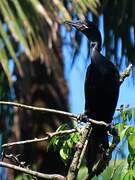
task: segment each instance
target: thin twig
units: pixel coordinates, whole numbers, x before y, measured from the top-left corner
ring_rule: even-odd
[[[29,169],[29,166],[27,166],[29,165],[25,166],[25,162],[20,161],[18,157],[21,155],[19,153],[18,155],[8,154],[4,153],[3,156],[4,158],[8,159],[12,162],[16,164],[14,165],[16,165],[23,168]],[[33,180],[37,180],[37,177],[33,176],[32,179]]]
[[[132,68],[132,64],[129,64],[127,68],[120,74],[120,85],[124,80],[125,78],[129,76]]]
[[[72,129],[68,130],[65,130],[52,133],[47,133],[47,136],[42,138],[36,138],[29,140],[21,141],[13,142],[5,144],[2,145],[3,148],[9,147],[10,146],[19,145],[33,143],[41,142],[46,141],[55,136],[60,136],[69,134],[77,132],[77,129]]]
[[[77,149],[74,155],[71,165],[70,165],[67,177],[67,180],[72,180],[76,179],[76,177],[78,173],[80,166],[81,162],[80,164],[80,159],[83,149],[84,146],[87,139],[89,139],[89,137],[91,133],[92,127],[91,128],[91,124],[92,123],[88,122],[84,130],[84,132],[81,137],[79,142],[77,144]],[[86,147],[85,148],[86,150]]]
[[[110,124],[106,123],[103,121],[98,121],[93,119],[89,119],[89,121],[91,124],[95,124],[96,125],[108,127]]]
[[[18,159],[19,155],[7,154],[5,152],[4,157],[4,158],[8,159],[17,165],[21,167],[25,168],[25,162],[22,162]]]
[[[75,120],[77,119],[77,116],[71,113],[63,111],[52,109],[39,107],[31,106],[19,103],[13,102],[4,101],[0,101],[0,104],[8,105],[15,106],[21,108],[28,109],[26,110],[40,111],[45,113],[46,112],[57,114],[64,115],[62,116],[67,116]]]
[[[48,179],[52,179],[55,180],[53,179],[58,180],[65,180],[66,178],[64,176],[56,174],[45,174],[35,171],[25,168],[14,165],[8,163],[2,162],[0,162],[0,166],[5,167],[19,171],[25,173],[29,175],[34,176],[38,178]]]

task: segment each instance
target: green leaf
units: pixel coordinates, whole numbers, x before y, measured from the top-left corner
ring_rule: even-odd
[[[129,136],[128,137],[128,142],[129,150],[131,154],[135,154],[135,133],[134,133]]]
[[[134,180],[135,178],[135,170],[128,170],[128,171],[124,177],[123,180]]]
[[[88,174],[88,168],[85,166],[81,166],[81,167],[78,173],[77,180],[81,180],[86,179],[86,178]]]
[[[75,134],[71,134],[71,138],[74,143],[77,143],[79,140],[79,134],[77,133],[73,133]]]
[[[132,170],[132,173],[135,179],[135,170]]]
[[[69,148],[72,148],[73,146],[73,141],[70,139],[68,139],[67,142]]]
[[[127,132],[130,128],[130,126],[126,126],[120,134],[120,140],[121,142],[124,137],[124,135],[125,137]]]
[[[127,120],[127,111],[123,111],[121,114],[122,119],[125,123]]]
[[[118,130],[118,131],[119,137],[124,128],[124,124],[123,123],[119,123],[115,125]]]
[[[31,58],[32,58],[30,52],[29,43],[28,45],[27,40],[23,33],[22,28],[23,30],[23,28],[22,24],[20,24],[14,13],[14,11],[9,5],[8,1],[2,0],[1,0],[0,7],[0,9],[4,17],[5,22],[7,23],[8,27],[12,34],[14,38],[22,44],[24,48],[27,55]]]
[[[60,150],[62,146],[63,147],[64,147],[66,143],[66,147],[67,145],[70,149],[71,148],[73,147],[73,143],[70,137],[70,135],[65,135],[67,136],[58,136],[52,137],[49,143],[49,147],[48,145],[49,149],[52,145],[55,151],[56,150]],[[59,127],[56,131],[57,132],[64,130],[66,130],[68,128],[67,124],[63,124],[60,126]]]
[[[61,156],[63,160],[67,160],[68,156],[68,152],[67,154],[68,150],[67,152],[66,148],[62,148],[60,151],[60,156]]]
[[[132,118],[132,110],[127,110],[127,115],[129,122]]]
[[[2,26],[2,22],[0,20],[0,29],[1,35],[3,39],[4,43],[5,41],[5,45],[6,45],[8,50],[16,64],[17,67],[20,74],[22,75],[22,71],[19,61],[17,59],[16,54],[13,47],[8,35],[5,30],[4,30]]]
[[[132,117],[132,109],[128,109],[128,110],[123,111],[122,110],[121,115],[123,122],[126,122],[128,119],[130,121]]]
[[[0,62],[3,68],[8,80],[10,87],[12,84],[11,73],[9,67],[8,61],[8,57],[7,56],[4,48],[3,48],[1,49],[0,50]]]
[[[59,129],[56,130],[56,132],[64,130],[66,130],[68,127],[66,123],[64,124],[63,124],[57,128]]]

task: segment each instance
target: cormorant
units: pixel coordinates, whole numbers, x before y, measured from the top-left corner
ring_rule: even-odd
[[[103,121],[107,123],[111,123],[118,99],[120,82],[119,84],[119,73],[111,61],[107,60],[100,52],[101,51],[102,41],[101,34],[97,27],[94,23],[87,20],[86,21],[82,21],[78,20],[79,21],[68,21],[64,22],[74,27],[79,31],[80,31],[87,37],[90,42],[91,60],[91,64],[88,66],[86,74],[85,83],[85,114],[90,118],[99,121]],[[109,148],[108,142],[108,138],[107,129],[105,128],[94,125],[92,131],[92,133],[89,140],[88,149],[86,157],[88,164],[89,174],[90,174],[94,165],[101,156],[103,150],[107,150],[108,146]]]

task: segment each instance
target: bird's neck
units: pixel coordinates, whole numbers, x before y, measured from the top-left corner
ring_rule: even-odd
[[[99,52],[101,51],[101,44],[97,41],[91,41],[90,46],[91,51],[96,50]]]
[[[89,37],[90,43],[91,41],[90,45],[92,45],[89,47],[96,49],[100,52],[101,50],[102,43],[102,39],[100,31],[98,29],[92,32],[91,33]]]
[[[101,50],[101,47],[98,42],[93,42],[93,40],[90,44],[91,60],[91,63],[94,64],[100,63],[99,62],[99,61],[98,57]]]

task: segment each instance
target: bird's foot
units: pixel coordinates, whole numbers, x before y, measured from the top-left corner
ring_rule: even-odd
[[[85,114],[79,114],[77,117],[77,121],[80,122],[84,122],[85,123],[89,121],[87,120],[89,120],[87,115]]]
[[[83,114],[79,114],[77,118],[78,125],[77,125],[79,129],[77,129],[81,132],[79,133],[83,133],[83,132],[85,128],[86,124],[88,121],[89,120],[87,115]]]

